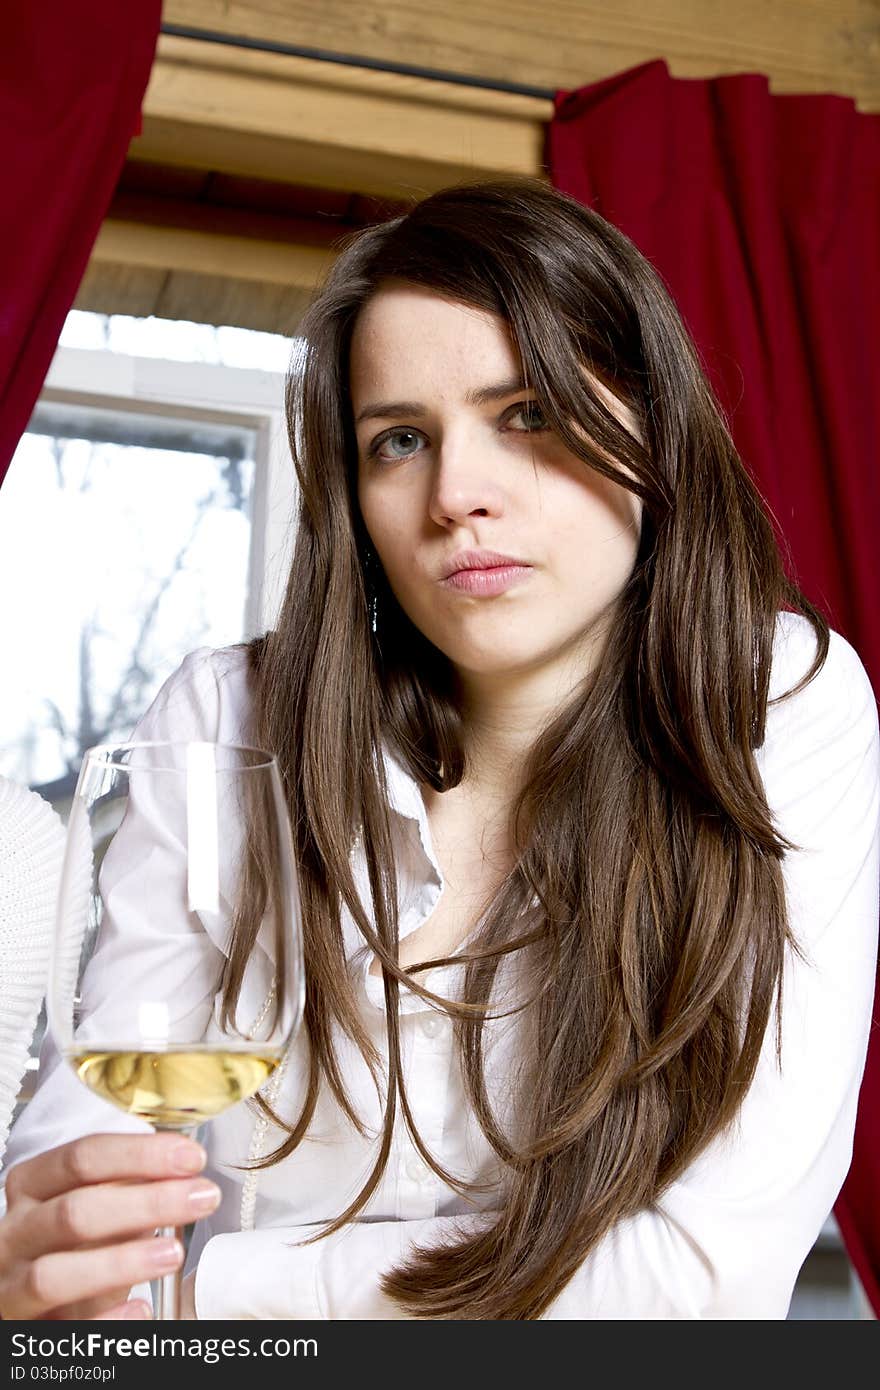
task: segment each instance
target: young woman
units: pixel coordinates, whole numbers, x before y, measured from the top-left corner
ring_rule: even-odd
[[[207,1127],[207,1184],[199,1145],[155,1134],[91,1099],[46,1044],[39,1088],[9,1140],[6,1214],[0,1225],[0,1310],[5,1318],[146,1316],[141,1284],[181,1257],[149,1236],[153,1227],[200,1218],[189,1255],[189,1310],[203,1318],[785,1318],[797,1274],[836,1198],[848,1168],[871,1014],[877,948],[880,756],[876,702],[860,658],[785,575],[771,525],[662,281],[630,241],[595,213],[536,180],[514,179],[448,189],[349,239],[301,326],[306,349],[288,385],[290,439],[300,490],[295,555],[277,628],[239,647],[192,652],[163,687],[134,737],[259,743],[279,757],[290,802],[309,983],[304,1028],[260,1104],[240,1105]],[[179,969],[182,1007],[199,989],[198,953],[221,945],[169,923],[155,950]],[[232,983],[247,970],[247,921],[228,950]]]

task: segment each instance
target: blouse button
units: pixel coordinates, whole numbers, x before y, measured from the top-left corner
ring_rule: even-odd
[[[419,1024],[420,1031],[426,1036],[430,1038],[436,1037],[442,1026],[442,1021],[437,1013],[430,1011],[425,1016],[420,1019]]]

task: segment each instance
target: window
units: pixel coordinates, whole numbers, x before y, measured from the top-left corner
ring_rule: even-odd
[[[161,685],[187,652],[201,645],[223,646],[264,630],[273,620],[289,555],[294,509],[293,478],[283,417],[283,372],[291,344],[272,335],[153,320],[116,319],[73,312],[68,321],[45,387],[5,479],[0,510],[0,584],[4,593],[21,596],[0,611],[0,639],[6,657],[0,695],[0,774],[31,787],[50,801],[64,818],[84,750],[95,743],[125,739]],[[154,355],[163,350],[215,361],[172,362]],[[270,369],[227,365],[222,357],[267,363]],[[149,351],[153,356],[131,356],[116,347]],[[101,346],[68,346],[72,340]]]

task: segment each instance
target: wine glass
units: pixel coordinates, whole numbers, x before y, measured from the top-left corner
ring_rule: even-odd
[[[48,1019],[61,1053],[85,1086],[118,1108],[162,1129],[194,1135],[199,1126],[257,1091],[282,1061],[302,1018],[305,985],[290,826],[277,761],[262,749],[211,742],[133,742],[92,747],[84,755],[68,821],[47,997]],[[180,1270],[158,1280],[158,1319],[180,1318]],[[182,1231],[166,1227],[159,1234],[182,1236]]]

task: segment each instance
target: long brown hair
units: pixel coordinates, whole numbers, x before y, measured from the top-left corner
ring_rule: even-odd
[[[627,237],[592,210],[534,178],[511,178],[446,188],[391,219],[350,236],[300,325],[304,348],[287,386],[289,437],[300,490],[295,550],[278,626],[247,644],[257,740],[279,758],[290,810],[299,878],[307,974],[305,1017],[311,1071],[302,1112],[283,1125],[289,1136],[259,1166],[283,1160],[305,1136],[323,1084],[362,1134],[365,1128],[346,1093],[332,1037],[338,1027],[356,1043],[372,1071],[386,1108],[374,1168],[358,1196],[317,1238],[353,1220],[375,1190],[388,1158],[398,1111],[424,1161],[460,1193],[477,1187],[443,1168],[419,1136],[403,1084],[397,1004],[402,982],[451,1013],[470,1104],[506,1175],[497,1210],[478,1233],[415,1254],[381,1284],[415,1318],[537,1319],[613,1224],[651,1204],[733,1120],[753,1076],[775,1001],[777,1060],[781,1060],[781,985],[785,948],[798,951],[787,917],[780,859],[797,846],[775,831],[753,752],[763,743],[774,632],[781,608],[799,610],[816,630],[817,655],[796,691],[816,675],[829,650],[829,624],[787,576],[766,508],[737,451],[694,347],[658,274]],[[584,464],[638,494],[644,504],[640,547],[589,686],[563,705],[532,746],[514,808],[516,863],[484,915],[466,962],[461,1000],[443,1000],[417,983],[428,962],[404,971],[397,966],[398,898],[382,750],[385,742],[417,780],[441,792],[457,786],[466,770],[462,718],[449,661],[409,622],[372,557],[356,499],[357,450],[347,381],[352,328],[366,301],[392,276],[500,316],[511,328],[526,377],[554,431]],[[484,1029],[499,963],[513,952],[528,953],[531,996],[520,1002],[534,1032],[525,1133],[513,1136],[492,1109],[485,1073]],[[382,965],[387,1013],[387,1065],[365,1032],[346,964],[340,918],[342,900]],[[259,921],[243,894],[224,999],[233,1008]],[[631,408],[642,442],[621,425],[585,381],[584,366]],[[367,859],[372,917],[356,892],[349,853],[359,829]]]

